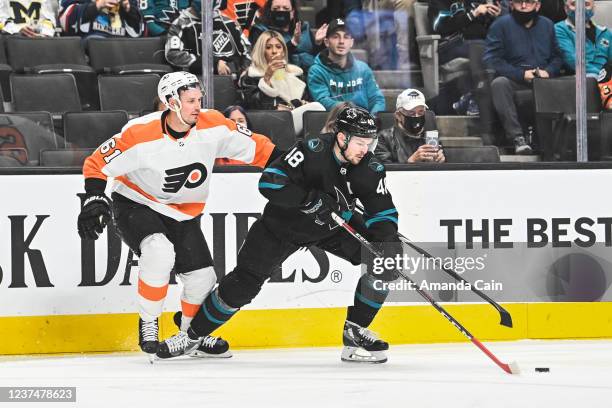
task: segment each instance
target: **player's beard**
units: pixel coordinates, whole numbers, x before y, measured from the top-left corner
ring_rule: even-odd
[[[359,163],[363,158],[363,156],[359,156],[356,154],[354,154],[349,157],[347,157],[348,161],[353,165],[358,165]]]

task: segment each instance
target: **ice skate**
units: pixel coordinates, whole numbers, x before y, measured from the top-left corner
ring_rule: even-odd
[[[195,339],[191,339],[186,332],[180,331],[177,334],[160,343],[156,354],[159,359],[166,359],[190,354],[200,346],[202,338]]]
[[[220,337],[206,336],[202,339],[201,345],[189,355],[190,357],[207,358],[228,358],[232,357],[232,353],[229,350],[229,343]],[[182,312],[179,311],[174,314],[173,319],[176,326],[180,329],[182,316]]]
[[[346,321],[344,326],[343,337],[343,342],[344,346],[340,360],[347,362],[368,363],[383,363],[387,361],[385,351],[388,350],[388,343],[379,339],[375,333],[350,321]]]
[[[158,333],[159,332],[158,319],[151,321],[143,321],[140,317],[139,322],[139,345],[142,351],[148,354],[154,354],[157,352],[159,344]]]

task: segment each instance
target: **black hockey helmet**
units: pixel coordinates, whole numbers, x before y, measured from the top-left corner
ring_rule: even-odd
[[[368,138],[377,138],[377,128],[375,118],[366,110],[360,107],[348,105],[338,113],[335,124],[336,132],[342,132],[350,136],[354,136]]]
[[[353,104],[349,104],[338,113],[334,126],[335,133],[342,132],[346,137],[344,146],[339,146],[342,152],[348,147],[351,137],[369,138],[374,139],[374,144],[373,142],[370,148],[370,152],[374,150],[376,146],[376,141],[378,137],[377,130],[376,119],[366,110]]]

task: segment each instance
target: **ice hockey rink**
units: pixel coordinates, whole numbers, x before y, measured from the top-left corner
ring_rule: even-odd
[[[470,343],[391,346],[388,363],[377,365],[347,364],[339,361],[339,349],[331,348],[256,350],[235,350],[233,358],[222,360],[183,358],[150,364],[142,353],[125,353],[81,355],[3,357],[0,361],[0,386],[71,386],[77,388],[77,403],[55,403],[51,406],[106,407],[320,407],[493,407],[497,408],[610,406],[612,399],[612,341],[585,340],[543,341],[524,340],[513,342],[489,342],[488,347],[504,362],[515,360],[522,370],[520,375],[507,375]],[[3,403],[2,406],[40,406],[40,403]],[[535,367],[550,367],[548,374],[535,372]]]

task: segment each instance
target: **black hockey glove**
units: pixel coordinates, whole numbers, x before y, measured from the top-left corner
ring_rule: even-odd
[[[100,194],[86,194],[83,200],[83,205],[80,213],[78,217],[78,231],[80,238],[88,240],[96,240],[103,231],[105,227],[110,220],[111,216],[110,201],[108,197],[104,193]]]
[[[338,202],[328,194],[317,190],[312,190],[308,195],[303,206],[299,209],[304,213],[313,219],[315,223],[322,226],[328,224],[335,225],[335,221],[332,219],[331,214],[333,212],[340,214],[342,210]]]

